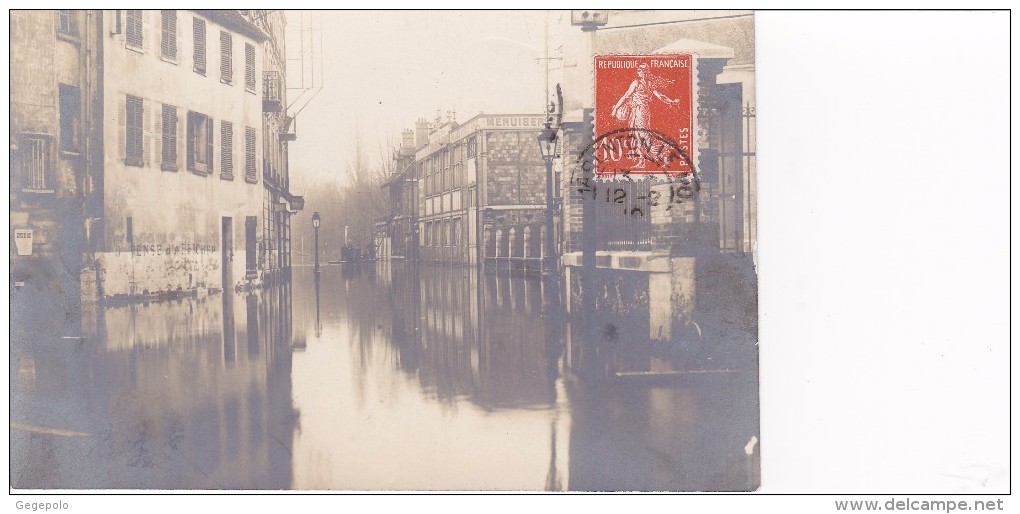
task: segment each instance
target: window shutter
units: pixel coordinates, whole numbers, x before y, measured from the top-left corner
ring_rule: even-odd
[[[177,134],[176,141],[176,151],[177,165],[178,169],[184,168],[184,160],[186,156],[184,151],[182,151],[182,145],[186,145],[185,138],[185,133],[184,131],[186,123],[180,120],[181,114],[176,112],[174,114],[177,119],[176,122],[176,130]]]
[[[232,140],[232,124],[221,120],[219,135],[220,139],[221,159],[221,165],[220,169],[222,174],[232,174],[233,170],[232,161],[233,161]]]
[[[194,35],[193,39],[194,49],[194,69],[204,74],[206,73],[206,26],[205,21],[196,17],[193,20],[193,29]]]
[[[207,171],[211,174],[214,170],[214,151],[213,147],[214,143],[214,132],[213,134],[214,123],[212,117],[207,117],[206,140],[207,157],[208,167]]]
[[[140,47],[140,37],[138,37],[141,29],[141,25],[140,16],[136,16],[137,10],[123,10],[123,34],[125,45],[135,48]]]
[[[161,107],[160,111],[156,117],[154,134],[155,138],[155,163],[160,166],[163,162],[163,143],[162,132],[164,111],[165,107]]]
[[[194,141],[195,137],[194,124],[194,118],[195,114],[192,112],[188,112],[187,117],[187,166],[189,170],[195,170],[195,148]]]
[[[231,36],[228,32],[220,31],[220,73],[222,82],[232,83],[232,43]]]
[[[245,87],[250,90],[254,91],[256,86],[256,82],[255,47],[247,42],[245,45]]]
[[[118,155],[122,163],[126,158],[126,120],[127,116],[126,109],[126,96],[123,102],[118,102]]]
[[[252,181],[256,181],[258,176],[257,165],[258,161],[256,153],[257,146],[255,129],[250,127],[245,127],[245,173],[247,178]]]
[[[222,131],[223,120],[220,123],[220,130],[210,136],[212,143],[216,148],[220,148],[220,154],[222,157],[222,151],[220,131]],[[211,154],[210,156],[210,172],[212,172],[214,167],[213,164],[214,161]],[[220,167],[221,173],[223,170],[222,163]],[[209,126],[212,128],[212,124]]]
[[[160,39],[161,49],[163,56],[171,59],[176,62],[179,62],[179,55],[180,49],[177,24],[177,10],[164,10],[160,12],[161,24],[161,30]]]
[[[142,31],[142,49],[144,52],[148,52],[150,48],[150,39],[152,39],[151,18],[151,10],[142,10],[142,16],[143,24]],[[158,52],[155,56],[159,59]]]
[[[176,61],[181,64],[184,64],[185,58],[183,44],[183,33],[186,29],[186,25],[183,29],[181,25],[184,19],[179,17],[175,21],[176,54]]]
[[[142,112],[143,116],[142,131],[143,138],[142,142],[143,156],[143,165],[148,166],[151,162],[151,117],[152,108],[145,108],[144,102],[143,100]]]
[[[239,174],[243,173],[243,164],[237,165],[237,163],[244,163],[243,157],[244,145],[234,145],[233,143],[237,140],[237,136],[232,136],[232,145],[231,151],[232,155],[232,167],[235,174]],[[242,158],[237,155],[240,153]]]

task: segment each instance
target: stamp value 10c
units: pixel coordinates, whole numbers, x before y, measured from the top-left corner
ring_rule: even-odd
[[[696,60],[693,54],[672,54],[668,55],[612,55],[596,56],[594,64],[595,106],[595,139],[594,146],[595,174],[597,178],[610,178],[635,175],[655,175],[672,177],[694,173],[697,91],[694,83]]]

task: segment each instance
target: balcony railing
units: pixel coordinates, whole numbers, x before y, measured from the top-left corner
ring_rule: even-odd
[[[263,112],[280,112],[282,109],[282,91],[283,85],[280,71],[265,71],[263,75]]]

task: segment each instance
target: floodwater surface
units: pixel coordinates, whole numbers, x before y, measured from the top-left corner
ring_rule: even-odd
[[[81,331],[12,329],[11,372],[11,481],[16,489],[184,489],[641,491],[748,490],[758,485],[756,360],[682,359],[648,342],[647,326],[628,318],[582,316],[558,308],[558,297],[544,278],[479,273],[472,268],[380,263],[326,265],[318,276],[308,268],[296,268],[288,283],[258,290],[143,304],[84,306]],[[12,292],[12,302],[40,303],[45,295],[29,288]]]

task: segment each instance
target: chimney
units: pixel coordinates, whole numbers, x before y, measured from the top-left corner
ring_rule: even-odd
[[[427,145],[429,136],[430,126],[428,122],[425,118],[419,118],[415,125],[415,139],[414,143],[416,148],[418,148]]]
[[[415,144],[415,132],[409,129],[402,130],[402,139],[401,148],[410,149],[414,149],[416,145]]]

